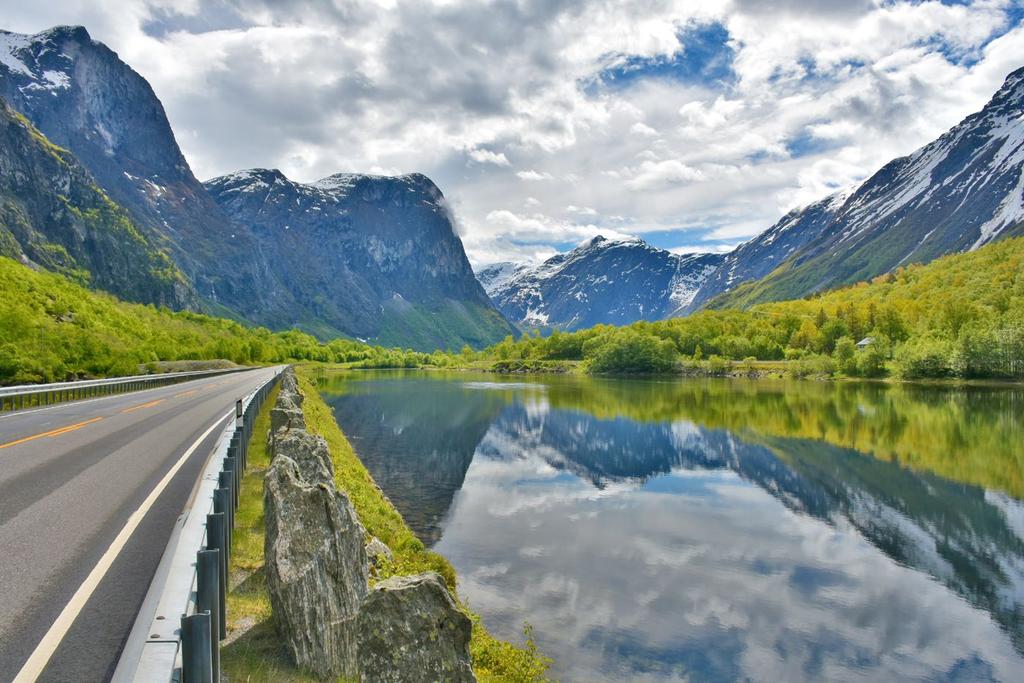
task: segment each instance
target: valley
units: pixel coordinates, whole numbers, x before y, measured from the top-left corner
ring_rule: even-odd
[[[604,8],[492,2],[471,18],[461,3],[277,7],[143,7],[91,24],[28,28],[18,13],[0,34],[0,396],[0,538],[0,589],[16,607],[0,618],[0,681],[285,681],[543,683],[547,681],[1012,680],[1024,667],[1024,74],[1020,61],[1024,16],[999,3],[885,3],[871,7],[707,8],[707,16],[647,7],[616,16],[622,0]],[[805,23],[829,16],[828,45],[809,46]],[[161,374],[212,368],[235,375]],[[755,35],[763,23],[786,45]],[[863,13],[871,25],[834,17]]]

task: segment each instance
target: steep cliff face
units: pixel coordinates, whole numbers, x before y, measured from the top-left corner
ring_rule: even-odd
[[[70,152],[51,143],[23,117],[0,99],[0,254],[63,274],[76,281],[114,293],[124,299],[180,307],[196,304],[195,295],[182,274],[156,241],[143,234],[123,209],[110,200]]]
[[[649,245],[639,239],[611,240],[598,236],[567,253],[557,255],[535,267],[500,264],[482,270],[479,276],[492,299],[505,316],[525,328],[552,327],[569,330],[585,328],[601,323],[622,325],[641,320],[659,320],[688,305],[703,282],[718,267],[722,257],[716,254],[694,254],[678,255]]]
[[[793,298],[881,275],[902,265],[927,262],[945,254],[972,250],[995,240],[1024,233],[1024,68],[1013,72],[982,110],[971,115],[939,138],[911,154],[891,161],[848,195],[824,200],[831,205],[824,211],[818,203],[795,216],[806,224],[811,237],[783,263],[776,263],[764,279],[717,299],[714,305],[748,305],[763,301]],[[717,291],[698,294],[699,301],[708,301]]]
[[[235,173],[208,181],[205,185],[215,200],[231,218],[250,231],[260,253],[274,253],[267,265],[282,282],[288,282],[287,291],[276,292],[259,319],[272,327],[296,323],[322,335],[341,333],[387,345],[405,345],[420,349],[457,348],[464,344],[483,346],[514,332],[498,312],[474,277],[440,190],[426,177],[418,174],[390,177],[338,173],[310,185],[291,181],[278,171],[258,169]],[[294,319],[294,310],[306,311],[302,319]]]
[[[256,297],[276,284],[262,276],[248,235],[232,226],[194,176],[178,146],[162,106],[148,83],[103,44],[92,40],[85,28],[62,26],[31,36],[0,31],[0,95],[56,144],[71,151],[113,201],[124,207],[145,234],[165,241],[175,261],[213,309],[220,303],[236,309],[236,303]],[[258,309],[258,302],[247,302],[250,310]]]
[[[199,297],[153,294],[140,283],[138,299],[195,308],[279,329],[298,327],[324,338],[341,335],[425,350],[489,344],[513,332],[474,279],[439,190],[426,177],[376,178],[365,176],[334,176],[310,187],[271,179],[264,173],[237,174],[211,183],[220,205],[193,174],[179,148],[161,104],[147,82],[105,46],[92,40],[83,27],[58,27],[31,37],[0,31],[0,94],[50,139],[76,156],[111,200],[125,208],[145,241],[164,247]],[[131,282],[115,284],[96,283],[119,294],[131,290]],[[113,265],[130,256],[111,252],[104,259]]]

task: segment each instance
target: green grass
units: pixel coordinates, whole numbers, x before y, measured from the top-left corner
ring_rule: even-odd
[[[266,447],[266,437],[269,427],[269,412],[278,394],[276,387],[270,394],[257,417],[249,446],[248,465],[242,481],[233,537],[229,584],[231,588],[227,600],[227,627],[230,643],[221,650],[222,669],[232,683],[312,683],[318,679],[302,673],[292,664],[276,631],[263,571],[264,555],[263,477],[269,465],[270,457]]]

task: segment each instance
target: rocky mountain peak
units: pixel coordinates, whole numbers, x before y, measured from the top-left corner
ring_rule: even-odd
[[[640,320],[658,320],[688,304],[700,285],[718,266],[722,258],[719,254],[690,254],[681,256],[652,246],[636,237],[612,239],[599,235],[584,242],[569,252],[558,254],[537,265],[498,264],[481,270],[478,276],[500,311],[523,327],[556,327],[562,329],[579,329],[600,323],[626,324]]]
[[[292,180],[276,170],[248,169],[209,180],[204,186],[228,216],[250,230],[266,251],[275,253],[274,267],[298,298],[293,307],[315,311],[315,318],[305,323],[325,336],[341,333],[387,344],[403,344],[422,349],[457,348],[467,342],[479,346],[496,341],[513,331],[495,310],[474,277],[439,188],[423,174],[392,176],[338,173],[308,184]],[[408,337],[402,332],[403,321],[416,321]],[[282,310],[274,316],[294,316],[294,311]],[[274,249],[284,243],[288,249]]]

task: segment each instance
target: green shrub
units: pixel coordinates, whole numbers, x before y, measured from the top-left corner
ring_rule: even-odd
[[[709,374],[716,376],[721,376],[726,374],[729,369],[729,363],[720,356],[714,354],[709,357],[707,364],[707,370]]]
[[[672,371],[676,365],[677,357],[675,345],[671,342],[650,334],[644,334],[629,328],[624,328],[611,334],[589,340],[583,344],[583,353],[591,371],[597,373],[623,373],[627,374],[648,373],[663,373]]]
[[[948,341],[936,339],[919,339],[908,342],[899,347],[895,355],[895,366],[897,375],[905,379],[928,378],[941,378],[950,377],[956,374],[955,363],[956,352],[953,344]]]

